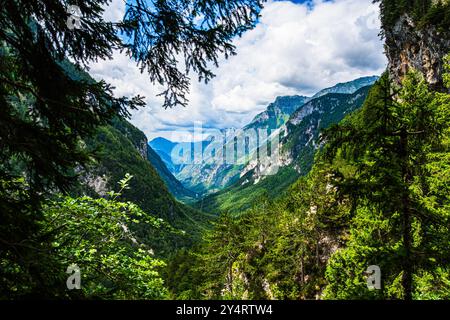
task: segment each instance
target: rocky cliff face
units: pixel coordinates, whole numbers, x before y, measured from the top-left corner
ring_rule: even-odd
[[[442,79],[443,67],[442,59],[446,54],[450,53],[450,31],[446,32],[440,32],[432,25],[423,28],[419,28],[408,14],[403,14],[393,26],[384,31],[386,42],[385,48],[389,63],[388,68],[391,75],[396,82],[400,82],[407,72],[412,68],[421,72],[425,77],[427,81],[435,90],[443,90],[443,83]]]

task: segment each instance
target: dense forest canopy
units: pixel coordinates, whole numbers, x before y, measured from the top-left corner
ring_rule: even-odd
[[[399,17],[404,14],[407,14],[415,20],[418,26],[424,27],[432,25],[443,31],[448,31],[450,24],[450,2],[447,0],[374,0],[374,2],[380,2],[381,12],[381,18],[384,29],[389,29],[397,22]]]

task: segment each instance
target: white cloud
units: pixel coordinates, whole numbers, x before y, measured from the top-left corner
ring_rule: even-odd
[[[105,7],[105,11],[103,15],[103,17],[106,21],[117,22],[121,20],[123,18],[125,10],[125,4],[126,0],[110,0],[110,1],[107,7]]]
[[[132,122],[147,134],[150,139],[157,136],[173,137],[171,130],[192,130],[194,121],[202,121],[204,127],[208,126],[222,128],[243,126],[279,95],[303,94],[310,95],[325,87],[331,86],[339,82],[349,81],[361,76],[381,74],[386,65],[382,42],[379,37],[378,7],[369,0],[337,0],[330,2],[316,0],[312,9],[308,10],[307,6],[286,1],[267,2],[263,10],[260,23],[252,30],[235,40],[238,55],[226,60],[221,60],[219,69],[214,70],[217,76],[207,85],[193,81],[191,89],[189,106],[165,110],[161,108],[161,98],[156,96],[162,89],[151,84],[146,74],[140,74],[134,62],[117,52],[112,61],[103,61],[92,65],[91,72],[95,77],[104,79],[117,87],[116,91],[118,95],[133,95],[140,94],[146,96],[148,107],[133,114]],[[123,14],[123,0],[114,0],[106,15],[115,20]]]

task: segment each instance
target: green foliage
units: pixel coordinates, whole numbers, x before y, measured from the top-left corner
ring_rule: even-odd
[[[209,212],[214,214],[227,213],[234,215],[251,208],[255,200],[267,194],[271,198],[275,198],[282,195],[290,185],[298,179],[299,175],[297,171],[290,167],[280,168],[280,171],[276,175],[268,176],[257,184],[254,184],[250,181],[245,183],[247,176],[245,175],[234,185],[224,190],[206,197],[195,204],[196,208],[202,211]]]
[[[415,20],[419,28],[425,28],[430,25],[435,26],[438,30],[446,32],[450,26],[450,2],[447,0],[440,0],[436,1],[430,0],[376,0],[373,2],[380,2],[381,12],[381,18],[384,30],[388,30],[396,23],[400,16],[406,13]]]
[[[97,199],[86,197],[75,199],[68,197],[51,203],[45,209],[45,213],[48,223],[44,225],[43,231],[55,235],[52,244],[52,253],[59,258],[59,263],[67,266],[73,263],[80,267],[82,278],[81,295],[86,298],[119,299],[160,299],[164,297],[166,292],[158,269],[164,266],[163,262],[152,257],[153,253],[152,249],[142,244],[128,228],[135,224],[145,224],[157,229],[163,223],[146,214],[135,205],[131,203],[122,203],[115,200]]]
[[[134,226],[134,231],[138,233],[142,239],[146,239],[146,243],[152,245],[158,256],[166,256],[174,250],[191,245],[200,235],[201,231],[207,226],[211,217],[187,206],[175,200],[160,177],[155,169],[150,163],[145,154],[147,141],[145,135],[125,120],[115,119],[112,125],[99,127],[94,136],[86,141],[87,146],[95,158],[95,162],[87,170],[90,177],[105,176],[107,181],[106,190],[116,190],[118,182],[128,173],[134,175],[129,184],[130,188],[122,191],[122,198],[134,203],[147,213],[165,220],[178,232],[162,233],[164,232],[155,233],[147,231],[145,225]],[[86,186],[73,191],[75,195],[82,195],[86,193]]]
[[[151,80],[167,86],[166,90],[160,94],[165,97],[165,108],[180,104],[186,106],[187,102],[185,95],[188,91],[190,80],[188,74],[191,70],[198,74],[200,81],[208,82],[214,75],[209,66],[212,64],[218,67],[218,59],[221,54],[226,58],[236,54],[232,41],[233,37],[242,35],[245,31],[253,28],[258,17],[263,1],[259,0],[229,0],[225,1],[207,0],[196,1],[140,0],[126,3],[126,10],[123,23],[119,25],[119,29],[125,33],[129,40],[123,45],[128,54],[137,61],[142,70],[147,70]],[[178,62],[180,57],[186,70],[180,71]]]
[[[335,183],[342,193],[353,199],[355,208],[350,225],[350,235],[346,246],[333,255],[327,268],[327,280],[329,284],[325,291],[325,297],[334,299],[365,298],[445,298],[448,294],[448,281],[436,275],[445,275],[450,253],[443,243],[449,243],[449,221],[450,215],[448,189],[448,156],[449,118],[450,102],[448,94],[431,92],[422,76],[411,72],[404,80],[401,88],[392,88],[386,74],[371,92],[362,109],[328,132],[327,137],[328,141],[327,152],[329,157],[341,156],[356,169],[354,177],[343,179],[339,167],[334,174],[338,178]],[[383,276],[383,289],[378,292],[367,293],[363,273],[369,265],[379,265]],[[431,280],[436,284],[436,291],[429,293]],[[430,275],[437,276],[430,279]]]
[[[167,292],[159,272],[165,266],[164,262],[153,257],[153,250],[131,231],[133,225],[144,224],[155,232],[162,228],[169,228],[166,222],[147,214],[132,202],[119,202],[118,199],[123,191],[127,189],[132,176],[128,175],[119,182],[120,190],[109,194],[110,200],[102,198],[94,199],[86,196],[78,198],[65,197],[61,196],[47,202],[43,207],[43,219],[39,222],[40,228],[35,237],[26,241],[9,244],[20,251],[22,246],[31,249],[33,255],[24,257],[28,262],[28,269],[23,268],[7,255],[0,259],[3,286],[1,298],[31,297],[50,298],[103,299],[161,299],[166,297]],[[65,288],[67,276],[66,269],[73,264],[77,265],[81,272],[81,290],[70,291]],[[41,281],[45,282],[45,287],[41,288]],[[16,279],[12,282],[7,280],[12,278]]]
[[[200,281],[194,280],[189,293],[194,297],[221,299],[313,299],[318,297],[325,284],[324,275],[327,258],[345,235],[343,232],[348,208],[348,201],[337,198],[337,194],[329,186],[330,177],[325,176],[326,170],[316,168],[307,177],[301,178],[288,190],[286,195],[275,201],[269,201],[266,194],[257,198],[252,208],[234,217],[228,214],[221,215],[211,231],[206,234],[202,246],[192,253],[196,258],[191,260],[190,272],[185,274],[182,282],[186,284],[186,279],[200,279]],[[181,291],[176,287],[172,287],[175,293]]]

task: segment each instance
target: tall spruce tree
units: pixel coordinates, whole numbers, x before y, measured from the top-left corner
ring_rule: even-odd
[[[339,251],[331,258],[326,275],[330,283],[326,291],[329,298],[354,298],[367,296],[410,299],[420,295],[417,285],[423,272],[446,266],[450,253],[447,248],[442,247],[442,243],[448,243],[449,223],[450,215],[448,197],[436,189],[436,173],[436,153],[448,152],[449,95],[431,92],[422,76],[412,71],[403,81],[401,88],[393,88],[387,75],[383,76],[371,92],[362,110],[327,132],[327,154],[333,158],[340,156],[356,168],[356,175],[344,179],[342,174],[336,172],[338,190],[354,199],[355,205],[350,230],[351,236],[346,248]],[[364,271],[370,265],[380,265],[385,287],[379,292],[368,293],[364,279]],[[441,170],[448,173],[447,164],[440,162]]]

